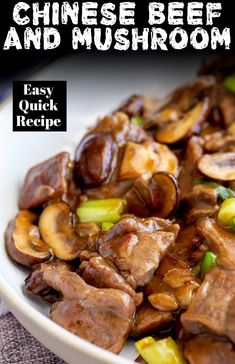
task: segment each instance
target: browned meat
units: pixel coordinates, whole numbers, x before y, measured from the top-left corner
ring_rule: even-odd
[[[217,195],[216,190],[204,184],[194,186],[192,190],[184,196],[184,202],[186,202],[188,210],[187,217],[187,223],[192,223],[196,221],[200,218],[211,216],[213,217],[216,213],[219,207],[217,204]]]
[[[231,269],[235,269],[235,234],[219,225],[216,220],[207,218],[198,223],[198,231],[202,238],[204,239],[205,243],[208,247],[208,249],[218,255],[218,264],[226,268]]]
[[[205,278],[201,286],[198,290],[193,300],[186,311],[181,317],[182,323],[185,329],[186,329],[193,334],[199,334],[207,332],[210,332],[215,334],[229,337],[234,343],[235,339],[235,271],[229,271],[217,268],[213,268],[210,272],[206,274]]]
[[[113,288],[122,290],[130,295],[133,299],[136,305],[142,304],[143,298],[142,293],[137,293],[127,284],[125,280],[117,271],[113,265],[109,264],[104,258],[100,257],[95,257],[90,259],[88,264],[86,266],[82,276],[86,283],[95,287],[100,288]]]
[[[43,280],[43,273],[47,270],[53,269],[55,268],[60,269],[64,269],[69,271],[73,269],[71,267],[68,263],[61,261],[57,260],[55,261],[51,261],[46,263],[42,263],[34,267],[33,270],[25,280],[25,289],[27,293],[38,295],[45,294],[50,288],[48,284]]]
[[[192,338],[185,342],[183,352],[185,357],[189,362],[191,364],[235,364],[235,352],[234,347],[232,343],[225,339],[214,336],[205,335],[201,335]]]
[[[135,308],[132,298],[126,293],[120,290],[114,289],[98,289],[88,285],[84,281],[81,277],[75,273],[55,268],[44,272],[43,279],[53,288],[61,292],[63,296],[62,300],[53,305],[51,311],[51,316],[52,320],[71,332],[103,348],[111,351],[118,354],[121,350],[132,326]]]
[[[142,305],[138,307],[136,313],[135,318],[135,322],[131,332],[132,337],[133,336],[138,336],[147,335],[152,333],[156,333],[157,331],[162,330],[167,328],[171,325],[173,318],[170,312],[164,312],[157,310],[154,308],[148,303],[143,303]]]
[[[66,191],[67,187],[67,183],[69,172],[69,155],[67,152],[63,152],[31,168],[28,172],[25,178],[24,184],[20,195],[19,202],[19,209],[31,209],[43,204],[49,200],[60,198]]]
[[[161,260],[169,249],[174,243],[180,227],[176,224],[172,224],[169,220],[165,220],[157,218],[141,219],[136,218],[129,216],[131,217],[124,217],[99,240],[99,251],[102,256],[112,261],[126,280],[134,289],[138,286],[143,286],[150,281]]]
[[[194,180],[201,176],[197,168],[197,163],[200,157],[202,156],[203,152],[203,142],[202,138],[196,136],[192,136],[188,142],[186,149],[186,153],[185,158],[181,164],[180,168],[180,172],[178,180],[180,188],[181,194],[181,198],[183,199],[184,198],[186,194],[190,192],[193,186]]]
[[[167,255],[161,262],[151,282],[145,286],[144,291],[145,296],[147,297],[152,306],[159,310],[166,311],[174,311],[180,308],[185,309],[191,302],[199,286],[199,282],[192,272],[189,266],[183,261],[171,255]]]
[[[191,225],[183,227],[182,227],[177,237],[175,244],[171,250],[171,254],[172,254],[182,260],[189,263],[190,265],[194,265],[198,263],[202,258],[204,254],[204,252],[200,253],[198,249],[202,243],[197,231],[195,225]]]

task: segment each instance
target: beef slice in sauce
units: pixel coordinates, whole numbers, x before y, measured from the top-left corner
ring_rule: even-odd
[[[65,152],[61,152],[53,157],[41,163],[36,165],[30,169],[26,175],[23,187],[20,194],[19,203],[19,209],[29,209],[37,207],[45,203],[50,200],[60,198],[66,192],[67,188],[67,184],[69,173],[69,153]]]
[[[183,327],[191,333],[195,335],[208,332],[218,335],[229,337],[235,343],[235,271],[230,271],[218,268],[214,268],[208,273],[207,273],[203,282],[185,313],[181,317]]]
[[[184,348],[183,352],[185,357],[189,362],[191,364],[235,364],[235,352],[234,347],[232,343],[225,339],[210,335],[200,335],[191,338],[184,343]]]
[[[43,278],[48,285],[62,293],[63,297],[60,301],[55,303],[51,309],[51,319],[64,328],[78,336],[96,345],[115,353],[119,353],[124,345],[127,337],[132,327],[135,309],[135,305],[131,297],[126,293],[117,289],[97,289],[87,284],[78,274],[71,272],[54,268],[44,272]]]
[[[99,240],[98,247],[101,256],[110,260],[117,267],[119,271],[129,284],[135,289],[139,286],[143,286],[151,280],[155,271],[158,267],[161,260],[167,252],[174,244],[179,228],[178,224],[173,224],[168,220],[156,218],[141,219],[130,216],[131,217],[124,217],[116,224]]]

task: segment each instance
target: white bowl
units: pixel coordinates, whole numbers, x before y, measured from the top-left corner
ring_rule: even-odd
[[[0,233],[2,243],[0,247],[0,295],[20,322],[43,344],[68,363],[73,364],[81,363],[92,364],[96,363],[123,364],[130,364],[137,356],[133,343],[129,341],[119,356],[117,356],[99,348],[68,332],[50,320],[48,306],[36,298],[32,299],[23,294],[22,286],[29,271],[13,263],[6,254],[3,241],[3,235],[8,222],[17,213],[17,202],[20,186],[28,168],[62,150],[73,151],[86,127],[94,122],[97,118],[113,110],[130,95],[142,93],[155,96],[162,96],[181,83],[194,78],[198,65],[198,59],[173,58],[169,56],[159,56],[154,58],[121,56],[115,58],[108,56],[97,57],[89,55],[68,57],[50,65],[33,78],[40,80],[67,80],[68,94],[68,131],[60,133],[26,132],[12,132],[12,102],[11,98],[0,107]]]

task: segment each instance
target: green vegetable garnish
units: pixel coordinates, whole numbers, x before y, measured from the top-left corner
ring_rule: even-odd
[[[114,224],[110,222],[103,222],[101,226],[102,230],[104,231],[108,231]]]
[[[205,274],[214,267],[217,266],[217,257],[214,253],[207,251],[209,252],[206,252],[200,264],[200,277],[203,278],[204,278]]]
[[[91,200],[81,202],[76,211],[78,217],[80,222],[86,222],[107,223],[115,223],[120,219],[121,215],[124,211],[125,205],[125,200],[118,198],[109,198],[111,199]]]
[[[228,227],[235,231],[235,198],[227,198],[222,204],[218,213],[218,221],[223,225],[226,227]]]
[[[142,124],[142,120],[140,116],[138,115],[136,116],[132,118],[131,118],[130,122],[134,125],[139,126]]]
[[[229,76],[226,78],[225,79],[223,83],[224,87],[230,91],[234,93],[235,93],[235,74],[231,74],[233,75]]]
[[[185,364],[186,362],[181,353],[178,346],[174,340],[170,337],[160,340],[155,340],[151,337],[146,337],[136,342],[135,345],[139,353],[148,364]]]
[[[199,179],[194,182],[194,185],[203,184],[204,184],[211,188],[216,190],[217,196],[219,201],[222,202],[227,199],[230,198],[235,197],[235,191],[232,190],[212,181],[210,181],[203,179]]]

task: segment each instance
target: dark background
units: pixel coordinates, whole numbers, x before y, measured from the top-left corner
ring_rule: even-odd
[[[0,100],[10,81],[19,77],[23,79],[29,76],[41,67],[59,57],[67,53],[80,52],[92,52],[92,55],[98,57],[105,52],[89,51],[85,50],[73,51],[71,48],[71,26],[68,25],[59,27],[62,37],[61,45],[57,49],[48,51],[30,50],[14,50],[3,51],[2,49],[6,36],[8,30],[10,26],[16,26],[19,34],[23,31],[24,27],[18,26],[13,22],[12,15],[13,6],[19,1],[12,0],[8,0],[1,4],[0,21]],[[205,56],[214,54],[223,53],[227,55],[233,54],[235,49],[234,45],[235,39],[234,10],[233,1],[222,0],[222,14],[220,18],[216,19],[215,24],[218,28],[230,27],[232,40],[231,49],[226,51],[222,47],[217,51],[213,51],[208,48],[203,51],[195,50],[191,47],[178,51],[174,50],[165,52],[160,50],[154,51],[126,51],[126,57],[133,53],[137,56],[141,53],[145,52],[145,57],[156,57],[160,53],[164,53],[168,57],[178,53],[186,54],[192,57],[199,52],[202,52]],[[149,1],[140,1],[136,0],[136,26],[140,28],[148,26],[147,22],[148,18],[147,14]],[[175,26],[166,26],[165,23],[160,26],[170,32]],[[106,51],[112,54],[114,58],[119,57],[120,52],[116,51]],[[183,25],[182,27],[190,32],[195,27]],[[100,7],[106,1],[102,1],[98,3]],[[164,1],[166,8],[169,1]],[[43,4],[45,1],[38,1]],[[185,1],[185,8],[188,1]],[[209,30],[211,27],[205,27]],[[119,58],[123,60],[124,57]]]

